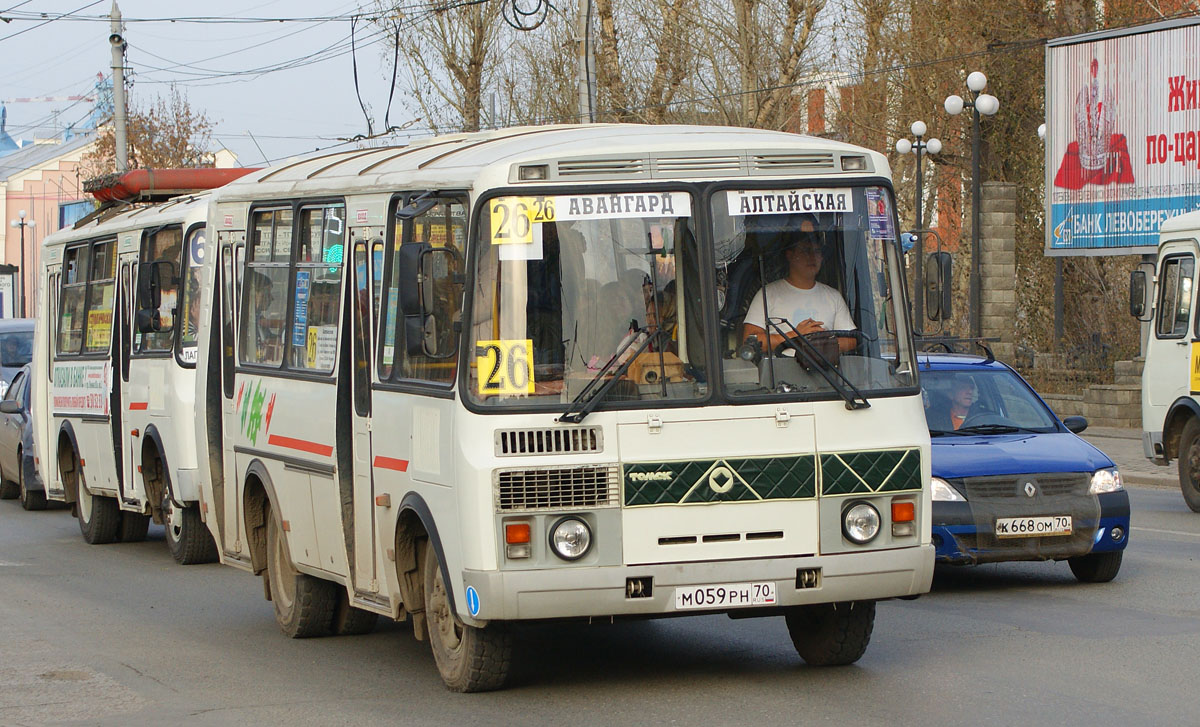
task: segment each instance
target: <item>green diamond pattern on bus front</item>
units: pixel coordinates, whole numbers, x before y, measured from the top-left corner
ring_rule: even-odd
[[[919,449],[848,452],[821,454],[822,495],[831,496],[914,490],[921,489]]]
[[[700,504],[754,501],[773,499],[799,499],[816,497],[816,465],[814,455],[796,457],[779,457],[626,464],[624,468],[624,502],[626,506],[640,506],[670,504]]]

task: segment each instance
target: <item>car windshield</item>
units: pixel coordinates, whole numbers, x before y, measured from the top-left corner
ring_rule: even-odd
[[[0,333],[0,365],[7,368],[23,366],[31,361],[32,355],[33,331],[28,330]]]
[[[1009,369],[982,368],[978,370],[926,370],[922,372],[921,381],[928,425],[931,434],[938,435],[959,432],[979,434],[1001,434],[1019,431],[1051,432],[1059,429],[1054,416],[1017,374]]]

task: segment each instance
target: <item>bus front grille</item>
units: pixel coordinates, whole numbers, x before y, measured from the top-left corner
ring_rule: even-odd
[[[536,510],[614,507],[619,506],[619,466],[614,465],[589,465],[573,467],[542,467],[505,470],[496,470],[494,474],[495,494],[498,511],[507,512]]]
[[[596,427],[557,427],[551,428],[496,430],[494,442],[496,456],[590,453],[603,451],[602,429]]]

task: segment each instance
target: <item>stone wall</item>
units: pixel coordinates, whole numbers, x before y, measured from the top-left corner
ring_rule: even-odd
[[[997,338],[1001,340],[989,344],[998,359],[1011,363],[1014,355],[1014,327],[1016,315],[1016,256],[1015,252],[1016,214],[1016,185],[1009,183],[987,182],[982,185],[981,236],[981,335],[985,338]]]

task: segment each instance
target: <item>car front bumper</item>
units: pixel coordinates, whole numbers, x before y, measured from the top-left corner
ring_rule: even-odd
[[[1057,560],[1098,552],[1124,550],[1128,541],[1130,517],[1129,499],[1125,491],[1095,495],[1097,507],[1075,508],[1053,503],[1030,505],[1027,512],[1005,511],[1002,516],[1072,515],[1073,533],[1068,536],[1059,536],[998,539],[993,532],[996,513],[989,512],[985,505],[975,506],[970,502],[933,502],[932,536],[938,563],[969,564],[1006,561]]]

